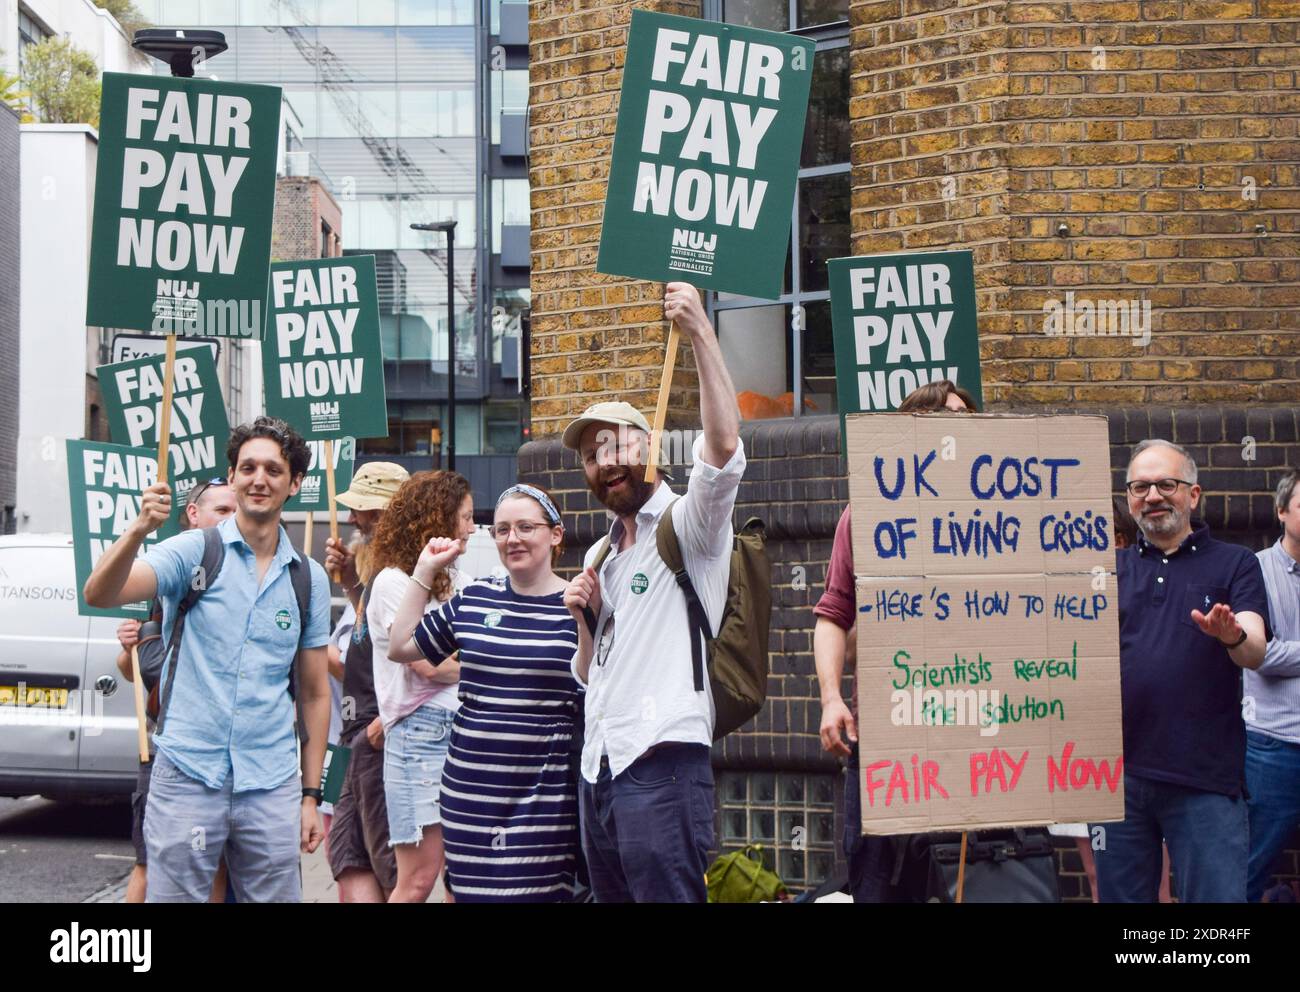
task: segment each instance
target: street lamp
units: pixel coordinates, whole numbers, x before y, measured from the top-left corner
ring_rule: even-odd
[[[168,64],[174,77],[189,78],[194,76],[195,64],[225,52],[228,48],[224,33],[212,30],[142,29],[134,33],[133,48]]]
[[[447,428],[445,434],[447,441],[447,470],[455,471],[455,448],[456,444],[455,415],[456,350],[454,292],[454,234],[458,222],[453,219],[430,223],[413,223],[408,226],[414,231],[441,231],[447,234],[448,324]]]

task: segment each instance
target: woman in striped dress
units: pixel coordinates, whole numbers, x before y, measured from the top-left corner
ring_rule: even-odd
[[[562,599],[567,583],[552,571],[564,538],[560,515],[544,491],[523,485],[508,488],[497,502],[492,531],[509,578],[475,581],[437,609],[426,614],[432,581],[462,553],[462,543],[434,537],[421,554],[392,627],[389,659],[407,663],[424,659],[436,666],[454,653],[460,662],[459,707],[454,720],[440,796],[449,885],[458,902],[561,902],[573,898],[579,841],[576,778],[570,760],[580,688],[570,669],[577,642],[576,625]]]

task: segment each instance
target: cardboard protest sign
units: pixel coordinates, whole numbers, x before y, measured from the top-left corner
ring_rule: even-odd
[[[281,88],[203,79],[104,73],[103,81],[86,323],[92,325],[179,335],[258,337],[262,333],[274,203]]]
[[[1124,818],[1117,592],[1115,586],[1107,420],[1103,417],[857,414],[847,417],[849,473],[858,613],[858,720],[864,833],[888,834],[1081,821],[1110,821]]]
[[[148,618],[151,603],[143,602],[112,609],[91,608],[85,602],[82,589],[100,555],[126,531],[139,515],[142,491],[157,480],[156,452],[147,448],[129,447],[86,441],[67,440],[66,445],[78,605],[79,614],[93,616]],[[144,549],[177,533],[179,529],[174,518],[145,540]]]
[[[896,409],[916,387],[948,378],[967,390],[983,406],[972,252],[967,250],[849,257],[828,262],[840,418],[855,412],[882,412]]]
[[[329,509],[324,456],[325,441],[307,441],[311,454],[311,463],[297,495],[287,500],[283,508],[283,512],[302,511],[324,511]],[[355,441],[351,438],[344,438],[332,445],[335,469],[336,492],[343,492],[350,486],[354,469]]]
[[[173,512],[178,516],[192,488],[198,483],[229,474],[225,448],[231,432],[215,365],[208,347],[183,351],[175,357],[169,449],[170,472],[168,480],[173,492]],[[155,356],[99,367],[99,379],[113,441],[132,447],[158,447],[163,390],[164,356]]]
[[[815,51],[813,41],[785,34],[634,9],[631,20],[597,268],[600,272],[658,281],[685,280],[698,287],[770,299],[779,297],[788,250],[792,208]]]
[[[268,330],[262,348],[267,413],[293,425],[306,438],[387,437],[388,429],[377,288],[373,255],[360,255],[300,262],[277,263],[271,267]]]
[[[116,334],[113,338],[111,356],[111,362],[115,364],[135,359],[165,354],[165,338],[153,336],[132,334]],[[209,351],[215,362],[219,357],[220,344],[215,339],[187,338],[177,342],[177,352],[197,348],[203,348]]]

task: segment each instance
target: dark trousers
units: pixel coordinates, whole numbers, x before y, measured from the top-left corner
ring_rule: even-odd
[[[1153,780],[1124,771],[1125,821],[1100,824],[1102,844],[1094,851],[1100,902],[1149,903],[1157,902],[1162,864],[1161,841],[1168,845],[1179,902],[1243,902],[1246,898],[1248,850],[1248,809],[1244,799]]]
[[[906,901],[894,880],[899,845],[908,842],[908,835],[900,837],[863,835],[861,823],[861,788],[858,744],[854,744],[845,771],[844,795],[845,799],[845,817],[843,844],[849,872],[848,889],[855,903],[889,903]]]
[[[1247,730],[1246,784],[1250,795],[1248,804],[1250,849],[1248,867],[1247,900],[1254,903],[1261,900],[1275,864],[1292,832],[1300,822],[1300,746],[1262,733]]]
[[[714,782],[708,746],[697,744],[666,743],[643,755],[616,777],[611,777],[607,760],[603,758],[596,783],[580,781],[580,808],[583,850],[596,902],[641,902],[704,903],[707,897],[705,874],[713,842]]]

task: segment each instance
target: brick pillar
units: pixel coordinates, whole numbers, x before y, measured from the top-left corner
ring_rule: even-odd
[[[662,313],[662,284],[598,274],[595,269],[618,106],[627,33],[633,8],[698,17],[700,0],[545,0],[530,4],[530,104],[532,425],[534,438],[556,434],[589,403],[624,398],[652,418],[661,376],[667,329]],[[683,342],[674,379],[668,424],[686,426],[698,423],[698,388],[690,347]]]
[[[1292,0],[1007,3],[964,9],[944,0],[854,0],[852,5],[853,229],[855,253],[961,246],[975,249],[985,396],[992,406],[1214,402],[1293,403],[1300,392],[1300,198],[1297,3]],[[1071,292],[1077,300],[1150,303],[1152,334],[1147,346],[1119,336],[1055,337],[1044,334],[1044,305]]]

